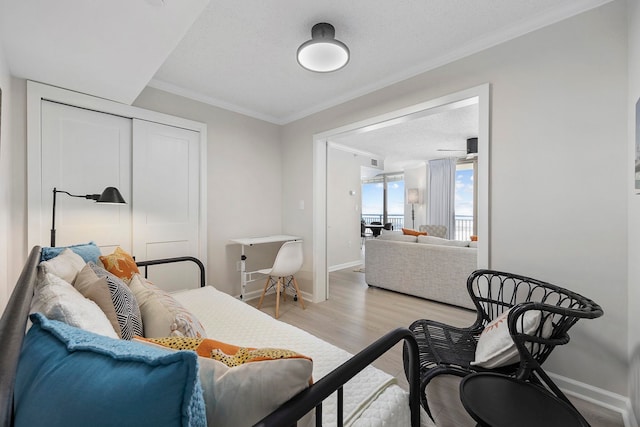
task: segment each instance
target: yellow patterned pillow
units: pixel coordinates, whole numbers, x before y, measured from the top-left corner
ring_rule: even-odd
[[[312,383],[313,362],[309,358],[287,350],[283,353],[275,352],[269,349],[250,349],[231,345],[210,339],[175,337],[146,339],[134,338],[153,346],[164,346],[168,351],[187,350],[195,351],[199,356],[199,374],[206,406],[207,425],[219,427],[232,427],[253,425],[304,389]],[[231,367],[212,357],[214,351],[219,351],[239,365]],[[306,425],[310,423],[308,419],[301,419],[301,424]],[[264,360],[259,363],[253,363],[259,360]]]
[[[196,352],[200,356],[214,359],[219,361],[230,367],[239,366],[246,363],[270,360],[301,358],[311,361],[313,359],[290,350],[273,348],[255,348],[241,347],[210,339],[181,337],[169,337],[165,338],[148,338],[144,340],[177,350],[191,350]]]
[[[99,258],[105,269],[114,275],[124,280],[128,280],[131,279],[132,275],[140,272],[132,256],[128,253],[119,247],[118,246],[112,254],[105,256],[100,256]]]

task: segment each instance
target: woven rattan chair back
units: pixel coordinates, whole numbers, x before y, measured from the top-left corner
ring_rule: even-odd
[[[568,330],[581,318],[590,319],[602,316],[603,312],[600,306],[588,298],[558,286],[535,279],[515,274],[485,269],[472,272],[467,281],[467,289],[476,307],[477,319],[469,328],[458,328],[438,322],[424,319],[417,320],[410,327],[416,337],[420,348],[422,404],[431,416],[426,397],[426,387],[433,377],[442,374],[451,374],[463,377],[474,372],[488,370],[471,365],[475,358],[475,351],[480,334],[489,323],[511,309],[507,318],[509,330],[520,356],[519,363],[494,369],[495,371],[515,376],[521,380],[545,383],[550,390],[564,400],[568,400],[540,367],[555,347],[569,342]],[[524,312],[537,309],[540,313],[539,325],[533,332],[523,333]]]

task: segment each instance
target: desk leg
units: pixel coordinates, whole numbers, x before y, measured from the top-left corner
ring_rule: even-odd
[[[246,256],[244,250],[244,245],[241,245],[241,258],[240,263],[241,285],[241,293],[240,297],[244,302],[244,299],[246,291],[246,285],[247,281],[246,274]]]

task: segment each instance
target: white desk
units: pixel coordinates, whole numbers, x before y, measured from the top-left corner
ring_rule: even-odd
[[[253,237],[229,239],[231,244],[241,244],[240,272],[241,276],[241,293],[240,298],[244,300],[246,289],[246,284],[255,280],[252,275],[258,272],[256,271],[246,272],[246,263],[245,246],[252,246],[260,244],[301,240],[302,237],[290,235],[271,235],[273,236]]]

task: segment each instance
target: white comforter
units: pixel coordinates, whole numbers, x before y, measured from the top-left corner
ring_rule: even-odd
[[[349,353],[291,325],[278,321],[264,313],[210,286],[176,293],[172,295],[193,313],[204,325],[209,338],[240,346],[255,347],[271,347],[286,348],[311,357],[314,363],[313,377],[316,381],[351,357]],[[369,366],[344,386],[344,426],[410,426],[408,401],[408,393],[395,384],[395,378],[373,367]],[[323,402],[323,426],[331,426],[336,424],[336,398],[333,396]],[[422,425],[427,425],[426,414],[422,413]]]

